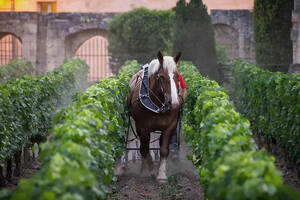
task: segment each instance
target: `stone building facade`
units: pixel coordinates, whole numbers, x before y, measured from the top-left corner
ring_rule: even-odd
[[[98,35],[106,37],[106,33],[107,25],[115,14],[113,13],[101,13],[97,14],[79,13],[55,13],[43,14],[35,12],[0,12],[0,39],[8,34],[12,35],[21,41],[22,45],[22,57],[28,59],[36,65],[36,74],[42,74],[60,65],[64,59],[74,57],[76,50],[88,39]]]
[[[86,41],[95,36],[102,36],[106,39],[107,25],[116,13],[50,13],[46,14],[35,12],[0,12],[0,39],[9,34],[13,35],[21,41],[22,45],[22,56],[33,62],[36,66],[36,74],[42,74],[53,69],[55,67],[60,65],[65,59],[74,57],[77,49]],[[214,10],[211,12],[212,22],[215,27],[216,34],[224,44],[234,44],[228,48],[231,55],[235,58],[240,58],[254,60],[253,49],[252,13],[248,10]]]
[[[59,66],[64,59],[76,56],[79,49],[87,56],[95,56],[90,51],[85,49],[86,44],[98,37],[97,44],[99,40],[103,40],[106,45],[100,45],[104,52],[107,52],[106,29],[106,25],[112,18],[114,14],[131,10],[138,7],[146,7],[150,9],[171,9],[175,7],[178,0],[126,0],[126,3],[122,0],[74,0],[70,1],[64,0],[8,0],[6,1],[0,1],[0,49],[4,46],[6,51],[10,51],[11,47],[7,49],[5,40],[9,37],[18,42],[18,46],[13,42],[11,46],[17,46],[17,50],[24,57],[32,61],[36,67],[36,74],[42,74],[53,69],[54,67]],[[246,28],[248,26],[241,24],[251,22],[251,20],[246,20],[249,11],[241,10],[232,10],[228,11],[220,10],[211,11],[211,9],[252,9],[254,0],[228,0],[224,1],[216,0],[203,0],[212,14],[212,20],[214,24],[216,34],[222,44],[226,46],[227,51],[232,58],[244,58],[251,57],[251,42],[247,40],[252,37],[242,37],[244,33],[248,34]],[[6,53],[0,56],[1,63],[6,63],[11,59],[20,56],[14,53],[8,58]],[[108,55],[104,53],[101,59],[97,59],[101,64],[100,69],[103,65],[108,66],[108,59],[103,57]],[[239,20],[237,15],[244,15],[243,20]],[[1,12],[2,11],[17,11],[15,12]],[[93,59],[90,63],[95,63]],[[250,35],[253,31],[249,30]],[[89,45],[94,47],[94,44]],[[3,55],[5,58],[3,62]]]

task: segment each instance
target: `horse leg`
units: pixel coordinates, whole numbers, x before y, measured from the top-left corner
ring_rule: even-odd
[[[151,172],[153,169],[153,163],[152,158],[150,154],[149,148],[150,138],[150,132],[149,132],[145,130],[140,130],[142,131],[137,133],[139,133],[140,143],[140,152],[142,156],[142,165],[141,170],[142,172],[144,168],[148,168]]]
[[[168,129],[161,135],[160,142],[160,165],[158,174],[157,179],[159,182],[160,183],[166,183],[168,179],[167,175],[166,174],[166,167],[167,159],[169,152],[169,144],[174,131],[173,129]]]

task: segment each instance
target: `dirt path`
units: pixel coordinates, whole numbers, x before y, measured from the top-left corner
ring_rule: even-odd
[[[11,183],[10,181],[4,188],[7,189],[14,189],[18,187],[18,182],[22,179],[27,179],[31,178],[34,174],[38,172],[41,166],[41,162],[38,160],[34,160],[36,161],[32,162],[30,166],[22,168],[22,172],[20,176],[16,176],[12,177]]]
[[[140,171],[140,159],[134,162],[130,161],[123,174],[118,177],[116,188],[113,192],[113,194],[107,199],[112,200],[120,199],[124,200],[128,199],[133,200],[138,200],[142,199],[153,200],[168,199],[172,200],[176,199],[199,200],[203,199],[202,191],[201,190],[199,177],[196,172],[194,167],[190,161],[186,159],[186,154],[190,152],[190,150],[184,142],[181,146],[179,155],[179,159],[175,161],[169,159],[167,165],[167,175],[169,179],[168,184],[158,184],[155,176],[147,175],[149,176],[143,176],[139,173]],[[155,171],[157,174],[159,163],[155,163]]]

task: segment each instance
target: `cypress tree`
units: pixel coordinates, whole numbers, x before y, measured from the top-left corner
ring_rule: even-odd
[[[255,53],[256,61],[262,68],[267,69],[271,71],[276,71],[287,72],[290,63],[292,63],[293,50],[292,47],[292,42],[290,37],[291,33],[290,33],[292,26],[292,12],[293,8],[294,0],[255,0],[254,5],[254,25],[255,47]]]
[[[175,10],[174,44],[174,48],[173,52],[175,53],[179,51],[182,52],[182,60],[192,61],[197,67],[202,75],[218,80],[218,73],[216,59],[216,54],[214,33],[210,17],[208,14],[206,6],[203,4],[202,0],[191,0],[190,3],[185,2],[185,0],[178,0]]]

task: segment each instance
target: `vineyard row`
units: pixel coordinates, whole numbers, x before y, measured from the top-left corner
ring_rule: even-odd
[[[20,181],[17,191],[1,192],[9,198],[16,199],[105,199],[114,183],[114,176],[113,172],[115,159],[124,152],[126,119],[126,95],[129,91],[128,82],[139,66],[137,62],[133,61],[125,64],[117,77],[105,79],[91,87],[85,92],[76,96],[71,107],[62,110],[56,116],[54,122],[55,126],[53,130],[54,136],[42,145],[41,159],[44,161],[41,169],[32,179]],[[193,148],[193,154],[191,158],[199,173],[206,197],[210,199],[296,199],[295,193],[284,185],[280,173],[276,170],[273,157],[269,156],[267,152],[263,150],[259,151],[253,140],[249,122],[236,111],[230,102],[226,91],[219,86],[215,81],[202,77],[191,63],[181,62],[179,69],[187,82],[188,96],[185,104],[184,117],[184,133],[186,141]]]
[[[296,199],[295,192],[284,185],[281,176],[274,164],[274,158],[268,155],[265,150],[258,151],[256,146],[252,138],[249,121],[236,112],[234,107],[230,102],[226,91],[217,84],[216,82],[203,77],[197,72],[195,67],[190,63],[182,63],[180,69],[187,83],[188,95],[185,105],[184,132],[186,141],[193,149],[193,153],[192,160],[199,173],[204,191],[207,198],[216,200],[233,199],[245,200],[264,199],[286,199]]]
[[[35,142],[39,143],[47,138],[48,131],[52,126],[52,121],[51,119],[54,113],[58,108],[63,106],[66,102],[70,102],[72,94],[80,90],[86,79],[88,70],[86,65],[83,61],[75,60],[65,62],[62,66],[61,66],[43,76],[35,77],[26,76],[15,79],[7,80],[7,82],[0,85],[0,182],[3,183],[2,168],[6,162],[10,163],[13,156],[17,166],[20,166],[20,156],[23,147],[30,146]],[[18,65],[24,65],[25,69],[29,62],[17,60]],[[7,166],[7,175],[10,176],[11,164]],[[7,70],[11,74],[12,70]],[[18,78],[17,74],[14,78]]]

